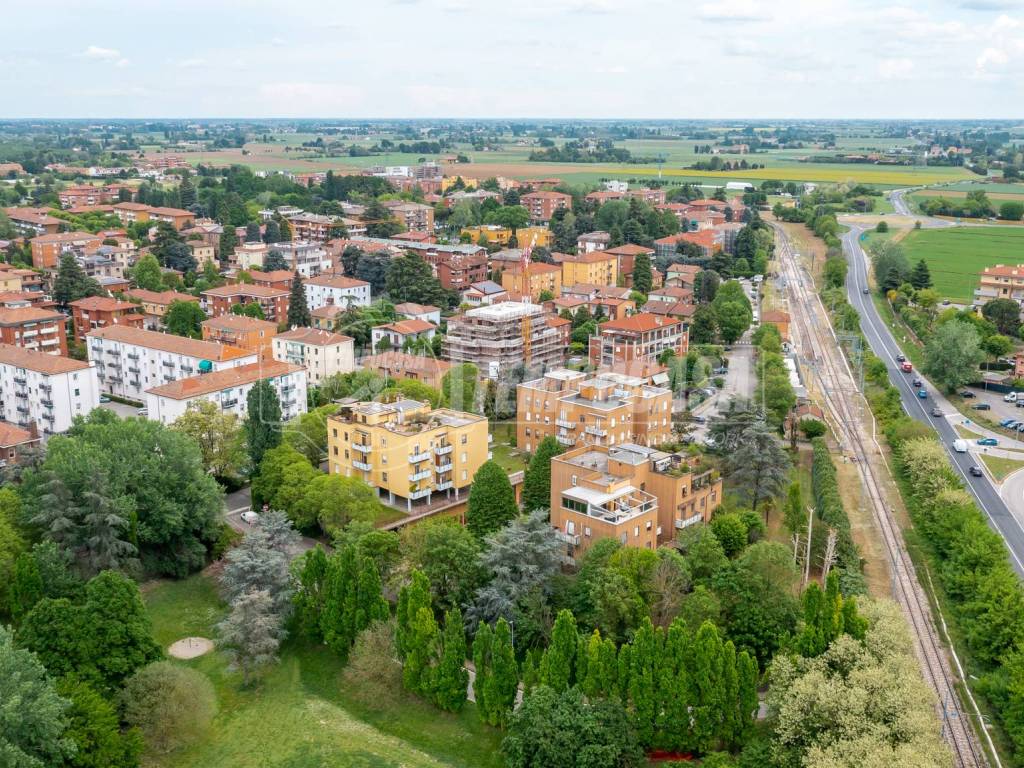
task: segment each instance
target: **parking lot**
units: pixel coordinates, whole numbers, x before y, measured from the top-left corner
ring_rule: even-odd
[[[140,408],[122,403],[112,401],[105,403],[101,403],[100,407],[113,411],[122,418],[138,416]]]

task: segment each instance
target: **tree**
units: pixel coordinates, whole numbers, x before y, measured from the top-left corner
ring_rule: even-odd
[[[168,333],[175,335],[197,339],[202,338],[202,322],[206,319],[206,315],[196,301],[173,300],[170,304],[165,315],[164,321]]]
[[[1014,348],[1014,342],[1009,338],[1000,334],[994,334],[985,338],[982,345],[985,352],[992,357],[997,359],[1008,355]]]
[[[947,392],[952,392],[973,380],[977,375],[978,366],[985,360],[985,352],[981,349],[978,331],[972,326],[957,319],[940,325],[926,343],[924,351],[925,363],[922,369],[933,381]]]
[[[743,430],[739,442],[739,447],[727,456],[726,464],[728,481],[737,489],[745,503],[755,510],[759,502],[780,494],[787,481],[790,463],[788,456],[774,435],[763,426],[754,424]]]
[[[451,367],[442,378],[441,392],[442,406],[465,412],[476,412],[476,394],[478,378],[478,369],[472,363],[464,363]]]
[[[554,437],[549,435],[539,443],[526,471],[522,491],[522,502],[524,510],[531,511],[550,507],[550,494],[551,462],[552,458],[562,453],[562,449]]]
[[[410,251],[392,261],[386,276],[386,290],[392,302],[410,302],[433,305],[443,307],[448,306],[448,298],[438,279],[434,276],[431,268],[420,255]]]
[[[248,222],[246,226],[245,242],[250,243],[260,242],[261,238],[260,225],[255,222]]]
[[[747,544],[748,528],[738,514],[733,513],[715,514],[711,522],[711,528],[712,532],[722,545],[724,551],[727,557],[733,557],[745,548]]]
[[[824,268],[824,280],[826,288],[841,288],[845,283],[848,267],[848,262],[841,255],[827,258]]]
[[[265,453],[281,443],[281,407],[276,391],[268,380],[260,380],[253,385],[247,395],[247,414],[245,422],[245,430],[251,467],[258,468]]]
[[[58,693],[71,702],[68,711],[69,727],[65,734],[75,745],[75,755],[65,764],[74,768],[134,768],[138,765],[144,745],[141,734],[135,727],[122,732],[120,728],[120,719],[114,706],[85,683],[66,678],[57,687]]]
[[[238,244],[238,237],[233,226],[224,225],[218,243],[218,258],[223,263],[228,262]]]
[[[558,692],[562,692],[574,683],[573,674],[576,664],[578,642],[576,619],[570,611],[563,609],[558,612],[552,631],[550,644],[543,653],[540,669],[540,683]]]
[[[366,207],[363,218],[367,225],[367,235],[371,237],[388,238],[404,230],[403,226],[380,201],[373,199]]]
[[[196,268],[197,264],[191,249],[183,242],[172,242],[159,252],[158,259],[164,268],[173,269],[182,272],[194,272]]]
[[[293,328],[298,327],[308,327],[313,324],[308,306],[303,281],[297,271],[292,281],[287,318],[288,325]]]
[[[284,634],[280,616],[275,609],[274,602],[269,592],[260,590],[245,593],[234,599],[229,616],[217,625],[218,645],[227,655],[233,668],[242,670],[243,683],[247,685],[251,683],[260,669],[276,661],[279,646]]]
[[[36,559],[30,552],[21,552],[14,564],[9,590],[8,613],[17,624],[43,597],[43,584]]]
[[[646,759],[622,704],[612,699],[588,701],[576,687],[558,693],[545,685],[533,690],[511,718],[508,734],[501,744],[509,768],[639,768]]]
[[[61,307],[66,309],[71,302],[90,296],[102,295],[102,289],[97,281],[87,276],[73,254],[67,253],[60,258],[57,276],[54,281],[52,297]]]
[[[901,245],[891,240],[874,240],[869,244],[868,249],[876,281],[883,290],[887,290],[889,285],[895,288],[908,281],[911,273],[909,262]]]
[[[518,513],[514,492],[504,469],[494,461],[486,461],[474,475],[469,497],[466,514],[466,526],[475,537],[479,540],[507,525]]]
[[[172,424],[171,428],[189,437],[199,448],[203,466],[207,472],[216,477],[228,478],[237,476],[241,473],[245,459],[244,443],[241,424],[236,414],[221,411],[217,404],[205,399],[189,403],[185,412]]]
[[[129,276],[138,288],[154,291],[160,291],[163,287],[163,275],[158,261],[150,252],[141,257],[129,271]]]
[[[718,334],[718,327],[717,314],[711,305],[702,304],[695,309],[690,329],[690,342],[696,344],[709,344],[714,342]]]
[[[1020,326],[1020,306],[1016,300],[997,298],[989,301],[982,305],[981,312],[984,318],[993,323],[1000,334],[1012,337],[1017,337]]]
[[[457,607],[445,612],[443,633],[441,639],[441,651],[435,682],[435,695],[438,706],[447,711],[456,712],[460,711],[466,702],[469,674],[465,667],[466,655],[466,645],[461,611]]]
[[[646,295],[651,291],[653,284],[652,270],[650,258],[647,254],[641,253],[636,256],[634,260],[634,267],[632,275],[634,289]]]
[[[927,264],[924,259],[920,259],[914,267],[910,277],[910,282],[913,287],[918,290],[926,289],[932,287],[932,279]]]
[[[407,638],[407,648],[403,673],[403,684],[406,689],[429,700],[434,699],[436,691],[436,670],[440,647],[440,632],[432,612],[429,608],[421,606],[411,618]]]
[[[373,523],[380,517],[384,509],[377,495],[376,490],[357,477],[346,477],[334,474],[326,475],[314,471],[313,479],[306,485],[302,496],[292,508],[293,517],[303,525],[318,524],[325,534],[332,535],[353,521]]]
[[[519,673],[512,642],[510,624],[502,617],[496,624],[491,642],[489,658],[487,662],[488,670],[484,687],[488,721],[492,726],[505,727],[514,709],[519,682]]]
[[[212,685],[207,677],[197,670],[167,661],[158,661],[139,670],[127,681],[118,699],[125,722],[140,730],[148,747],[159,753],[165,753],[195,742],[207,731],[217,710],[216,696]]]
[[[73,759],[76,750],[74,741],[67,733],[70,702],[57,693],[43,665],[31,651],[16,648],[11,630],[0,624],[0,688],[3,692],[4,706],[0,707],[0,755],[6,765],[34,768],[52,765],[63,765],[64,761]]]
[[[695,275],[693,288],[694,300],[701,304],[710,304],[714,299],[721,281],[718,273],[711,270],[702,270]]]
[[[407,563],[427,577],[434,605],[440,610],[445,611],[466,603],[482,580],[481,568],[477,561],[481,547],[478,540],[468,528],[451,519],[441,518],[425,522],[421,525],[407,527],[401,534],[401,549]]]
[[[1024,217],[1024,204],[1016,201],[1006,201],[1001,204],[999,210],[999,218],[1006,220],[1018,222]]]
[[[246,533],[239,545],[229,550],[225,557],[226,564],[221,577],[222,590],[228,603],[233,604],[249,593],[258,591],[266,593],[271,600],[271,604],[280,624],[292,608],[293,587],[288,567],[289,557],[287,553],[272,546],[270,537],[264,529],[253,529]]]
[[[265,225],[263,235],[263,243],[270,244],[282,242],[282,237],[281,228],[277,220],[271,218]],[[276,252],[280,255],[280,251],[271,250],[266,256],[269,258]],[[265,265],[265,268],[269,271],[271,268]]]

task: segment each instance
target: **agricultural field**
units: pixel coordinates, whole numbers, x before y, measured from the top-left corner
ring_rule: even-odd
[[[984,267],[1019,262],[1024,254],[1024,228],[1004,227],[960,227],[944,229],[924,229],[911,231],[901,242],[912,264],[923,258],[928,265],[937,291],[943,296],[957,302],[970,304],[978,281],[977,275]]]
[[[331,765],[367,768],[497,768],[502,765],[499,749],[500,732],[479,723],[472,703],[458,715],[447,714],[398,690],[370,699],[343,680],[343,666],[337,656],[326,649],[289,640],[279,659],[256,687],[243,689],[239,675],[228,670],[224,659],[217,651],[184,663],[206,674],[214,684],[220,710],[207,736],[192,745],[167,754],[150,756],[146,764],[153,768],[247,768],[254,765],[310,768]],[[142,589],[157,641],[164,647],[185,636],[214,637],[214,626],[226,612],[211,577],[199,573],[185,581],[150,584]]]

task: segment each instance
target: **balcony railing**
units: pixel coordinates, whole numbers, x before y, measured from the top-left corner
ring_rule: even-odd
[[[585,427],[585,433],[599,437],[606,437],[608,433],[606,429],[590,426]]]
[[[426,470],[409,474],[408,479],[410,483],[417,482],[420,480],[431,478],[432,474],[431,470],[428,469]]]
[[[441,474],[452,471],[453,464],[449,462],[450,463],[435,465],[435,473]]]
[[[703,518],[701,514],[698,513],[688,518],[682,519],[676,518],[674,522],[676,529],[683,529],[695,524],[701,522]]]
[[[571,534],[561,531],[557,531],[556,536],[558,539],[568,544],[576,546],[580,545],[580,534]]]
[[[370,464],[354,460],[353,459],[352,464],[355,468],[365,471],[372,471],[373,468],[371,464]]]
[[[27,384],[27,379],[22,376],[16,376],[12,378],[14,382],[17,385],[23,386]]]
[[[409,457],[409,463],[415,463],[424,461],[430,458],[431,454],[429,450],[428,451],[416,452],[410,452]]]
[[[568,420],[560,419],[556,419],[555,424],[559,427],[572,430],[576,427],[576,423]]]
[[[161,364],[165,367],[172,368],[176,365],[173,361],[164,360]]]
[[[369,453],[372,449],[372,445],[369,443],[352,443],[352,448],[364,454]]]
[[[443,445],[435,446],[434,453],[438,456],[443,456],[449,454],[453,451],[454,447],[452,444],[445,444]]]
[[[453,486],[453,482],[449,480],[435,484],[435,491],[443,491],[451,489]]]
[[[410,491],[408,498],[411,500],[417,500],[429,496],[432,492],[432,488],[427,488],[423,489]]]
[[[30,412],[28,406],[20,405],[19,404],[16,408],[17,412],[28,415],[27,414]]]
[[[52,400],[46,399],[41,399],[41,403],[45,408],[49,409],[53,409],[54,405]]]
[[[47,383],[43,383],[39,385],[39,389],[44,392],[48,393],[52,393],[52,385]]]
[[[231,408],[237,405],[239,401],[237,398],[229,398],[231,399],[222,400],[221,403],[222,408]]]
[[[130,366],[126,369],[130,372],[128,373],[139,374],[140,372],[140,368]]]
[[[134,360],[139,360],[139,354],[130,352],[126,354],[128,358]]]
[[[556,441],[560,444],[566,446],[571,446],[575,445],[575,439],[570,436],[556,435]]]

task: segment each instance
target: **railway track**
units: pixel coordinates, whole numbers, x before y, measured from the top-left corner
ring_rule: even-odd
[[[929,603],[917,577],[915,568],[904,546],[902,536],[868,457],[869,438],[865,434],[863,420],[851,403],[858,398],[863,408],[867,405],[838,342],[811,278],[798,263],[785,232],[776,226],[776,239],[783,276],[786,280],[793,340],[804,361],[803,369],[810,368],[815,375],[824,405],[842,450],[855,461],[888,556],[894,597],[906,616],[915,637],[915,650],[927,683],[936,691],[943,736],[950,746],[957,765],[969,768],[988,765],[984,753],[976,741],[956,689],[957,680],[938,634]]]

